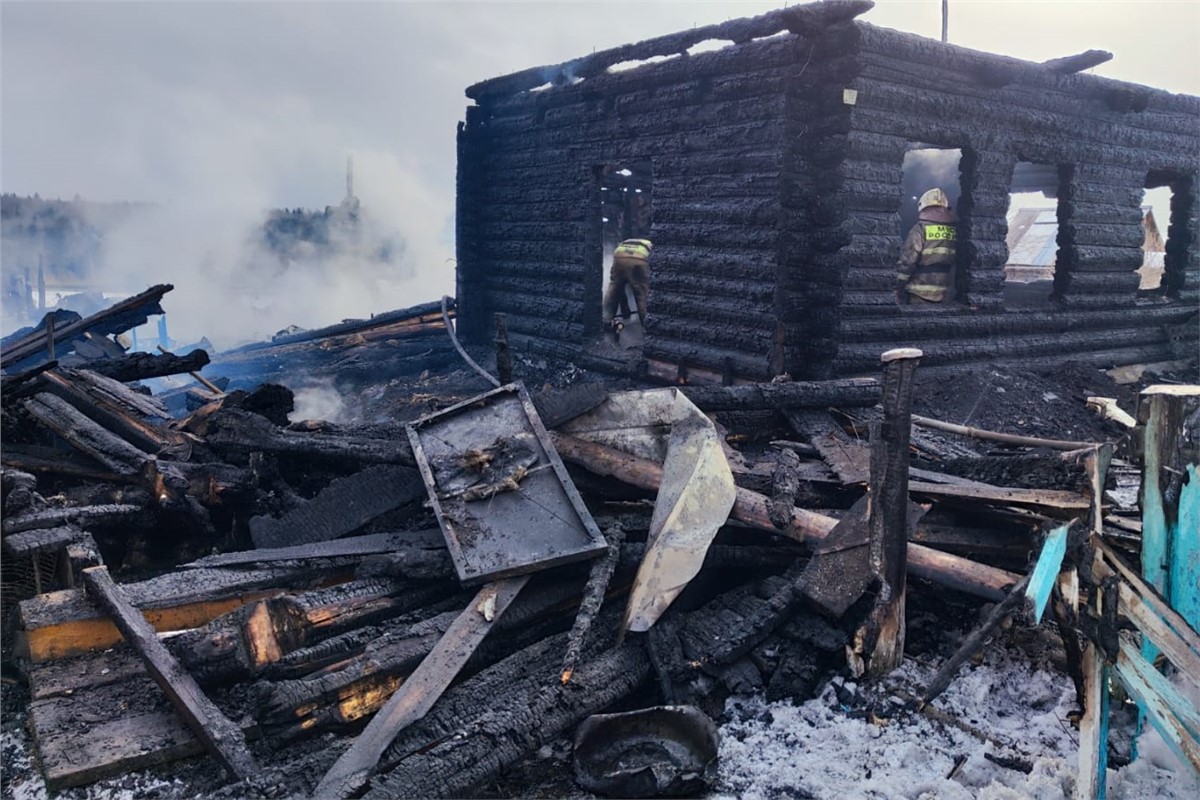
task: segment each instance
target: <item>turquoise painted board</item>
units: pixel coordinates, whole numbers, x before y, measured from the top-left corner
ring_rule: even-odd
[[[1065,553],[1069,525],[1065,524],[1048,532],[1026,590],[1026,595],[1033,603],[1037,622],[1040,622],[1056,581]]]
[[[1182,488],[1176,528],[1173,537],[1173,549],[1169,566],[1171,595],[1168,600],[1194,630],[1200,630],[1200,465],[1191,464],[1187,466],[1187,480]]]

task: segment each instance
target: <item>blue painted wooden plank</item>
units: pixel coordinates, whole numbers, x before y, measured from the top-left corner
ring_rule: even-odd
[[[1194,630],[1200,630],[1200,465],[1190,464],[1186,467],[1187,479],[1182,488],[1176,523],[1172,538],[1172,550],[1169,564],[1171,595],[1168,599],[1173,608],[1178,611]],[[1200,676],[1195,676],[1199,682]]]
[[[1200,777],[1200,712],[1150,663],[1146,661],[1132,644],[1122,641],[1115,672],[1130,694],[1144,710],[1151,723],[1183,763],[1189,765]]]
[[[1045,608],[1057,579],[1065,553],[1069,524],[1065,524],[1050,531],[1047,535],[1026,590],[1026,596],[1033,602],[1036,620],[1039,624]]]

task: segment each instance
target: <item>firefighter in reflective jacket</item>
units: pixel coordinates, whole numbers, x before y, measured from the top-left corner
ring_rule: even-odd
[[[646,239],[626,239],[615,248],[608,286],[604,296],[603,315],[605,325],[620,325],[619,321],[615,319],[618,306],[628,284],[633,290],[638,316],[644,326],[646,319],[646,299],[648,292],[649,257],[652,246],[651,241]]]
[[[915,297],[919,302],[940,303],[954,294],[954,278],[956,266],[956,217],[950,209],[947,195],[939,188],[933,188],[923,194],[918,202],[918,220],[906,237],[899,260],[895,293],[898,304],[906,304]]]

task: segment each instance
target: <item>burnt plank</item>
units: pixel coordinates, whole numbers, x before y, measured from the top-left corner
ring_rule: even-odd
[[[205,350],[197,348],[185,355],[159,354],[140,352],[129,353],[119,358],[102,359],[84,363],[83,368],[117,381],[130,382],[191,372],[200,370],[211,361],[209,355]]]
[[[375,465],[353,475],[334,480],[312,500],[292,510],[279,519],[261,516],[252,518],[249,523],[252,540],[257,548],[268,548],[301,545],[332,540],[353,532],[375,518],[424,496],[425,489],[419,473],[413,468],[394,465]]]
[[[153,628],[113,582],[106,567],[95,567],[84,570],[83,579],[89,595],[110,614],[125,639],[141,656],[149,673],[209,752],[214,755],[230,775],[239,779],[246,779],[256,775],[258,768],[246,745],[242,731],[224,715],[159,640]]]

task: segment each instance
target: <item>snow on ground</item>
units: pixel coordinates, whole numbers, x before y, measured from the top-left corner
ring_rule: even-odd
[[[1078,752],[1078,734],[1066,718],[1074,706],[1074,690],[1067,676],[1035,666],[1026,655],[993,644],[980,665],[967,665],[933,705],[988,739],[906,708],[900,696],[918,696],[937,668],[909,660],[877,690],[865,691],[849,682],[830,681],[818,697],[799,706],[786,702],[768,703],[758,698],[732,698],[726,706],[727,721],[721,728],[719,791],[746,800],[779,798],[949,800],[1048,800],[1073,796]],[[1178,761],[1152,730],[1138,741],[1143,756],[1129,766],[1108,772],[1108,797],[1114,800],[1194,800],[1200,796],[1200,780]],[[1028,772],[994,763],[988,756],[1001,760],[1016,759],[1033,768]]]

